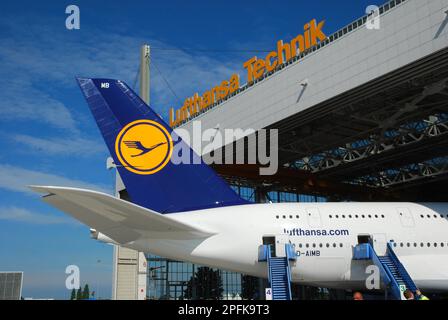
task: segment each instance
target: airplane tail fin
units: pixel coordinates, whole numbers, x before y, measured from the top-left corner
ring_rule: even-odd
[[[146,104],[141,100],[139,96],[122,81],[109,79],[100,79],[78,78],[77,80],[120,174],[132,202],[141,206],[163,213],[169,213],[241,204],[248,203],[239,197],[214,171],[201,160],[198,164],[193,164],[193,158],[200,159],[163,120]],[[183,163],[176,164],[171,161],[173,154],[177,155],[186,150],[190,151],[188,157],[181,158],[190,160]]]

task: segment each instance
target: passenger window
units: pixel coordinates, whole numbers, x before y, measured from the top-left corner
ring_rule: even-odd
[[[365,218],[365,215],[360,216],[363,218]]]
[[[380,216],[383,218],[385,218],[385,216],[383,215]]]
[[[434,247],[437,247],[437,243],[434,243]]]
[[[352,218],[352,215],[347,216],[350,218]]]
[[[343,244],[341,242],[340,245],[341,249],[343,246]]]
[[[286,219],[286,216],[285,215],[281,216],[284,218],[282,219]]]
[[[342,218],[345,218],[345,215],[342,215]]]
[[[299,217],[299,215],[296,215],[297,220]]]
[[[358,215],[355,215],[355,218],[358,218]]]
[[[324,244],[320,243],[319,246],[321,248],[324,246],[322,245]]]
[[[291,219],[294,217],[291,215],[288,217]]]
[[[333,247],[336,248],[336,243],[333,243]]]
[[[277,214],[276,219],[279,219],[279,216]]]
[[[331,244],[327,243],[326,246],[328,248],[331,246],[329,245]]]

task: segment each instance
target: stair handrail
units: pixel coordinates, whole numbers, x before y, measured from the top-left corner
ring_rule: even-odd
[[[406,285],[406,288],[414,292],[415,294],[415,290],[412,289],[416,288],[416,286],[412,279],[403,265],[394,251],[392,242],[388,242],[387,245],[389,256],[396,266],[400,275],[403,279]],[[408,282],[411,281],[411,283]]]
[[[391,288],[393,295],[397,300],[401,300],[401,293],[399,288],[400,288],[398,283],[395,279],[393,275],[388,268],[385,268],[379,259],[378,255],[376,253],[371,244],[369,244],[371,247],[372,260],[375,265],[380,269],[380,272],[383,282],[386,286]]]
[[[292,300],[291,287],[291,279],[290,264],[290,260],[288,254],[288,247],[292,245],[288,244],[285,244],[285,250],[287,253],[286,261],[287,275],[287,288],[288,292],[287,292],[289,300]]]
[[[271,261],[271,245],[267,245],[268,250],[267,251],[267,257],[268,275],[268,280],[272,291],[272,277],[271,264],[270,259]]]

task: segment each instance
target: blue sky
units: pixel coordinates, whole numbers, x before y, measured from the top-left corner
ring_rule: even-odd
[[[88,283],[104,297],[111,297],[112,247],[89,239],[89,228],[41,202],[37,196],[24,187],[29,184],[45,184],[86,187],[112,193],[115,173],[106,170],[105,163],[108,153],[92,117],[74,80],[75,76],[119,78],[133,86],[138,66],[139,48],[143,43],[151,43],[153,61],[174,90],[176,97],[168,88],[160,74],[152,66],[151,81],[151,99],[153,108],[167,120],[169,107],[179,107],[183,100],[197,91],[201,93],[237,72],[245,82],[245,72],[241,64],[254,55],[250,50],[273,50],[280,39],[289,40],[302,32],[303,25],[313,18],[326,20],[325,33],[329,34],[364,14],[365,8],[372,4],[383,4],[384,0],[332,1],[303,1],[295,0],[273,1],[142,1],[26,1],[18,0],[3,3],[0,15],[0,85],[2,93],[0,102],[0,271],[20,270],[25,272],[23,296],[28,297],[42,297],[67,298],[70,294],[65,288],[65,267],[74,263],[81,268],[81,283]],[[81,12],[81,29],[68,31],[65,27],[65,7],[70,4],[78,5]]]

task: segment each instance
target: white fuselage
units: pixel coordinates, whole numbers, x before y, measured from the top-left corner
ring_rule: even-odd
[[[396,244],[394,251],[420,289],[433,291],[448,290],[448,204],[388,203],[282,203],[280,204],[253,204],[170,214],[170,218],[193,224],[216,234],[207,238],[190,240],[150,239],[138,240],[127,246],[137,250],[151,253],[173,259],[193,262],[260,277],[267,277],[267,267],[265,262],[258,262],[258,250],[265,236],[274,236],[280,244],[289,242],[294,244],[299,257],[291,266],[292,282],[331,288],[364,289],[367,276],[366,267],[373,262],[364,260],[353,260],[353,247],[358,244],[358,236],[370,236],[376,251],[380,255],[385,253],[386,243],[393,240]]]

